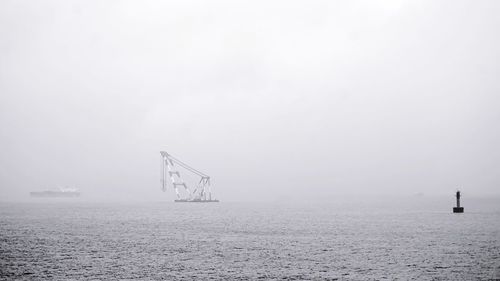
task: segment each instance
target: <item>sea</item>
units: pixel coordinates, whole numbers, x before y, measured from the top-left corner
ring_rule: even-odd
[[[225,202],[215,203],[131,202],[108,202],[52,201],[36,200],[32,202],[0,203],[0,280],[500,280],[500,208],[465,207],[465,214],[451,213],[452,198],[449,205],[427,208],[402,204],[370,206],[359,202],[355,204],[270,202],[264,203]]]

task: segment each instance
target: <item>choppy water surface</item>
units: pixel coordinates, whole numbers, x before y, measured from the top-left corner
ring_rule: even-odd
[[[219,280],[275,279],[294,280],[493,280],[500,277],[500,212],[471,212],[455,215],[445,212],[403,211],[345,211],[332,209],[327,206],[219,203],[215,204],[158,203],[124,204],[84,203],[1,203],[0,208],[0,275],[2,280],[111,280],[115,279],[170,280],[214,279]]]

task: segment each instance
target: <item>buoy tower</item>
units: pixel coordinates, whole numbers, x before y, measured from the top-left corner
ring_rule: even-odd
[[[462,213],[464,212],[464,208],[460,206],[460,198],[461,196],[460,191],[457,191],[456,194],[456,207],[453,207],[453,213]]]

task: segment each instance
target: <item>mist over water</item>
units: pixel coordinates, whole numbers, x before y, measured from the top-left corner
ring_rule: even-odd
[[[167,1],[107,0],[1,0],[0,13],[0,280],[284,280],[500,280],[500,59],[500,1],[443,0],[401,1],[296,1],[180,0]],[[159,169],[167,158],[160,159],[160,150],[179,160],[186,170],[202,172],[195,175],[179,170],[191,191],[201,180],[210,178],[212,195],[221,203],[172,203],[176,197],[169,173]],[[31,198],[30,192],[56,191],[61,187],[78,188],[80,198]],[[462,191],[463,214],[451,214],[456,190]]]
[[[276,1],[272,3],[231,1],[148,1],[13,1],[0,2],[0,148],[0,194],[2,200],[23,200],[29,192],[75,185],[85,196],[102,200],[156,200],[159,195],[159,151],[164,150],[211,176],[216,194],[223,200],[269,201],[282,198],[315,200],[366,194],[375,197],[396,194],[407,196],[418,194],[447,196],[459,188],[470,196],[499,195],[500,126],[498,69],[500,48],[498,2],[448,1],[315,1],[307,3]]]

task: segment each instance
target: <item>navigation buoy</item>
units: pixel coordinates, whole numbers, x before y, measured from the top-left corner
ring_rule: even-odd
[[[453,213],[462,213],[464,212],[464,208],[460,206],[460,198],[461,196],[460,191],[457,191],[456,194],[456,207],[453,207]]]

